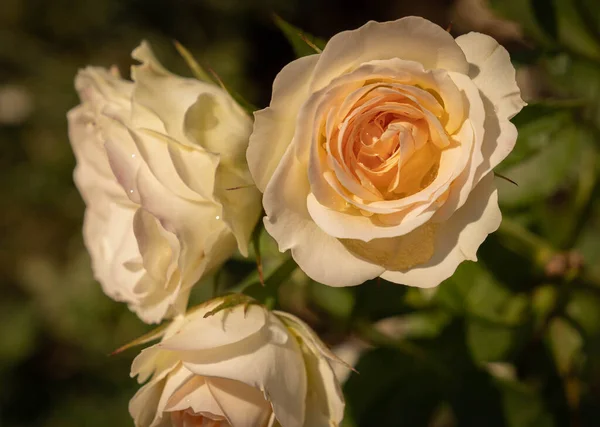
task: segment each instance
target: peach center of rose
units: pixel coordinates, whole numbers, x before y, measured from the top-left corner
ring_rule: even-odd
[[[442,150],[449,145],[449,139],[440,121],[444,119],[445,112],[441,101],[435,92],[403,84],[372,82],[360,88],[364,93],[348,108],[338,106],[336,118],[342,118],[335,127],[329,122],[334,116],[331,112],[324,127],[334,130],[324,132],[322,145],[326,151],[336,176],[351,198],[360,203],[401,199],[419,192],[429,186],[437,176]]]
[[[190,412],[186,411],[177,411],[171,413],[171,421],[173,427],[228,427],[231,425],[225,420],[214,419],[198,414],[194,414]]]

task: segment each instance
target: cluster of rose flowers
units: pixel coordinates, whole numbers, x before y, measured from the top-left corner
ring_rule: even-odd
[[[215,272],[236,250],[247,257],[249,241],[264,209],[264,228],[311,279],[329,286],[353,286],[378,277],[404,285],[432,288],[450,276],[463,260],[476,260],[476,251],[488,234],[498,229],[501,217],[492,169],[512,151],[518,134],[510,120],[523,106],[508,53],[493,38],[473,32],[454,39],[448,32],[423,18],[409,17],[391,22],[370,22],[356,30],[336,34],[322,50],[289,63],[275,78],[270,106],[250,116],[223,87],[202,79],[178,77],[162,67],[145,41],[133,51],[132,82],[121,78],[118,70],[90,67],[81,70],[74,81],[82,103],[68,113],[70,139],[77,161],[74,179],[86,205],[83,235],[91,257],[94,273],[108,297],[125,302],[145,323],[171,322],[148,337],[161,340],[134,359],[131,374],[144,384],[129,404],[135,426],[338,426],[344,414],[344,397],[331,365],[339,362],[307,324],[291,314],[271,310],[259,304],[230,304],[222,297],[188,309],[190,290],[201,278]]]

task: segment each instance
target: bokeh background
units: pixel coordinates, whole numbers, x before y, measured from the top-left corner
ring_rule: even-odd
[[[84,206],[72,182],[74,160],[67,138],[65,113],[78,103],[72,77],[84,65],[118,66],[125,76],[132,61],[128,55],[141,39],[148,39],[168,68],[185,75],[191,75],[171,44],[177,39],[230,86],[260,108],[268,104],[273,76],[294,57],[293,49],[272,21],[273,12],[309,33],[326,38],[342,30],[356,28],[370,19],[385,21],[408,15],[421,15],[458,34],[474,29],[494,36],[511,51],[523,92],[530,105],[515,119],[520,131],[518,146],[498,171],[519,185],[497,178],[506,220],[501,230],[481,247],[479,264],[467,263],[435,292],[423,292],[378,280],[353,289],[331,289],[309,281],[298,272],[282,290],[280,305],[304,317],[320,332],[328,344],[359,363],[344,386],[349,404],[345,426],[456,427],[460,426],[579,427],[600,425],[600,207],[598,182],[600,138],[600,4],[595,0],[360,0],[0,0],[0,330],[0,427],[130,426],[127,403],[138,386],[129,376],[129,365],[137,350],[108,356],[115,349],[148,330],[125,306],[106,298],[93,278],[81,235]],[[254,270],[253,260],[234,259],[225,266],[225,287],[237,283]],[[266,254],[276,258],[273,246],[265,235]],[[207,296],[199,291],[197,301]]]

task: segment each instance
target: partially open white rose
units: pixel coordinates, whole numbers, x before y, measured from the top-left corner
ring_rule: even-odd
[[[512,151],[518,133],[509,120],[524,106],[507,51],[487,35],[472,33],[454,39],[442,28],[422,18],[411,17],[384,23],[370,22],[356,30],[336,34],[320,54],[303,57],[287,65],[275,79],[270,107],[255,113],[255,124],[247,154],[250,170],[260,190],[264,192],[265,226],[283,251],[290,249],[299,266],[313,279],[332,286],[356,285],[378,276],[391,281],[414,286],[432,287],[451,275],[462,260],[476,260],[476,251],[488,234],[496,230],[501,221],[492,169]]]
[[[238,247],[242,254],[247,254],[247,243],[260,211],[260,193],[248,185],[252,181],[245,162],[245,153],[251,128],[251,119],[229,95],[219,87],[193,79],[174,76],[159,64],[147,44],[143,43],[132,54],[142,64],[132,67],[133,82],[122,79],[117,71],[90,67],[79,72],[75,83],[82,103],[68,113],[70,139],[77,161],[74,179],[87,205],[84,226],[84,238],[92,259],[94,273],[108,296],[124,302],[146,322],[158,322],[163,318],[185,311],[190,289],[201,276],[222,263]],[[233,187],[244,187],[229,191]]]
[[[231,309],[226,309],[205,318],[205,314],[220,304],[222,300],[217,299],[183,317],[176,318],[166,331],[161,342],[144,350],[133,362],[131,374],[141,382],[150,379],[131,400],[129,410],[137,427],[163,426],[266,427],[336,427],[342,421],[344,407],[343,396],[329,361],[332,355],[310,328],[294,316],[280,312],[271,312],[258,305],[239,305]]]

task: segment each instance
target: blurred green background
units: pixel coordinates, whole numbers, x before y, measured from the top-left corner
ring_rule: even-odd
[[[495,36],[510,50],[528,106],[515,120],[520,132],[517,148],[497,170],[519,186],[497,178],[505,221],[501,230],[481,247],[479,264],[466,263],[436,291],[423,292],[378,280],[353,289],[328,288],[312,282],[298,272],[282,289],[279,305],[307,319],[333,348],[343,343],[355,350],[369,343],[377,347],[365,351],[345,386],[348,403],[346,426],[428,426],[591,427],[600,425],[600,206],[598,185],[600,138],[600,6],[597,0],[426,0],[416,1],[268,0],[0,0],[0,187],[2,239],[0,254],[0,426],[129,426],[127,403],[138,386],[128,375],[135,349],[109,358],[108,353],[148,330],[126,307],[107,298],[93,279],[81,235],[84,206],[71,180],[74,160],[67,138],[65,113],[78,102],[72,83],[76,71],[88,64],[107,66],[116,64],[127,76],[131,51],[143,38],[151,41],[163,62],[172,70],[190,75],[171,42],[178,39],[227,83],[260,108],[269,102],[271,81],[282,66],[294,58],[294,52],[271,18],[274,12],[308,32],[326,38],[341,30],[356,28],[370,19],[385,21],[412,14],[423,16],[458,34],[475,29]],[[235,284],[254,270],[252,262],[235,258],[225,266],[225,284]],[[275,258],[273,246],[264,235],[266,254]]]

